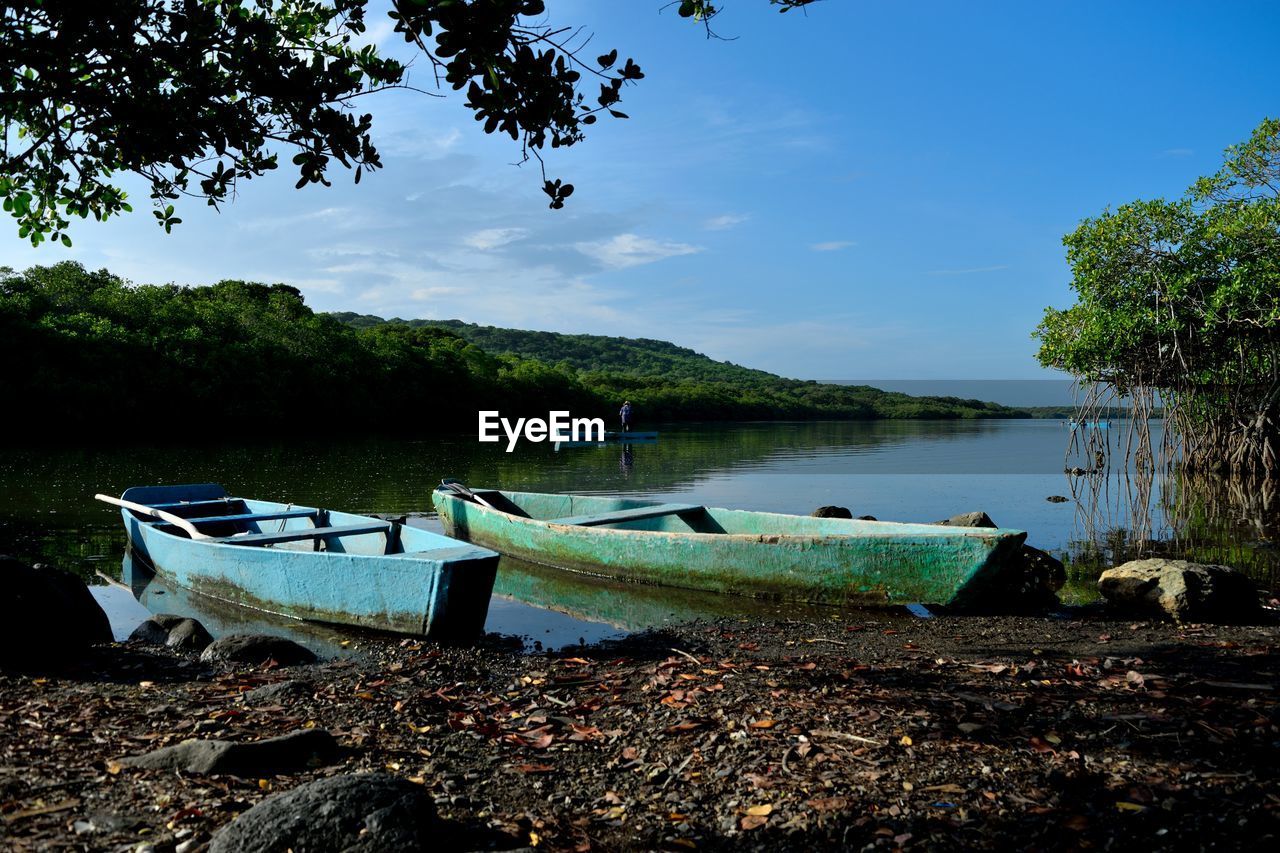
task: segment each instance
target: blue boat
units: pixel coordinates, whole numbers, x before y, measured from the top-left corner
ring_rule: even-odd
[[[218,484],[131,487],[119,498],[97,494],[98,499],[120,507],[131,547],[160,574],[183,588],[236,604],[301,619],[360,626],[455,641],[474,638],[483,631],[499,558],[496,552],[428,531],[381,519],[323,509],[232,497]]]

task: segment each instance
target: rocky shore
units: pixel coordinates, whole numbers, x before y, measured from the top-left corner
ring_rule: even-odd
[[[457,849],[615,850],[1033,848],[1161,849],[1266,847],[1279,832],[1280,630],[1269,612],[1254,626],[1116,620],[1095,609],[1046,617],[914,616],[896,611],[839,612],[818,622],[740,621],[692,624],[615,643],[529,656],[498,636],[466,649],[409,640],[361,638],[356,659],[285,666],[273,656],[205,653],[155,637],[93,646],[72,665],[0,674],[0,846],[10,849],[154,850],[159,851]]]

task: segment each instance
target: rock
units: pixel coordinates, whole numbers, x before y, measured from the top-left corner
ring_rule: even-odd
[[[1128,562],[1103,572],[1098,581],[1098,589],[1111,607],[1141,615],[1170,618],[1179,622],[1246,622],[1257,618],[1261,613],[1257,586],[1247,576],[1227,566],[1193,563],[1188,561],[1153,558]]]
[[[169,647],[181,650],[194,651],[201,651],[213,642],[213,638],[199,621],[187,617],[170,629],[165,644]]]
[[[315,687],[311,682],[299,680],[287,680],[278,683],[262,686],[246,692],[239,697],[247,704],[266,704],[310,696],[314,693]]]
[[[871,521],[875,521],[879,520],[875,517],[870,515],[865,515],[861,516],[857,516],[857,520]]]
[[[169,631],[157,622],[154,617],[141,622],[129,635],[128,640],[132,642],[138,642],[149,645],[164,645],[168,639]]]
[[[852,519],[852,515],[850,510],[844,507],[834,506],[826,505],[828,506],[820,506],[810,513],[810,517],[823,518],[829,518]]]
[[[35,568],[10,557],[0,555],[0,583],[5,591],[0,597],[0,667],[25,668],[67,663],[80,657],[92,644],[113,642],[113,636],[108,618],[82,580],[67,572],[51,567]]]
[[[1068,497],[1059,495],[1052,495],[1045,498],[1049,502],[1058,503],[1062,503],[1067,502],[1070,500]]]
[[[213,835],[208,853],[284,853],[288,851],[365,853],[427,850],[439,848],[435,803],[422,786],[385,773],[343,775],[315,781],[263,800]]]
[[[182,650],[199,651],[209,645],[213,638],[205,628],[195,619],[174,614],[156,614],[139,625],[130,635],[129,640],[155,645],[164,645]]]
[[[291,640],[285,638],[267,635],[230,634],[217,639],[205,648],[201,655],[201,661],[212,662],[218,661],[259,665],[271,660],[282,666],[312,663],[318,659],[310,650]]]
[[[283,736],[251,742],[191,739],[138,756],[123,758],[119,763],[124,766],[146,769],[170,769],[202,774],[225,774],[246,777],[259,777],[291,772],[332,763],[338,756],[340,749],[335,739],[323,728],[299,730]]]
[[[954,516],[945,520],[934,522],[935,525],[950,526],[985,528],[995,528],[999,526],[984,512],[976,511]]]

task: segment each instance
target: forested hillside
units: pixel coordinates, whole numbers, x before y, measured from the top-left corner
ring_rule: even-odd
[[[750,404],[753,408],[775,412],[764,417],[909,418],[958,418],[1027,416],[1027,412],[977,400],[948,397],[917,397],[860,386],[833,385],[781,377],[771,373],[715,360],[688,348],[660,340],[520,330],[470,324],[457,320],[387,320],[374,316],[344,312],[331,315],[356,328],[369,329],[387,326],[446,329],[493,354],[527,358],[573,370],[591,386],[616,396],[642,400],[646,410],[667,417],[708,417],[731,416],[714,414],[737,401]]]
[[[510,329],[472,324],[457,320],[389,319],[340,311],[332,316],[357,328],[369,328],[386,324],[401,324],[413,327],[433,327],[447,329],[488,352],[535,359],[546,363],[567,365],[579,371],[600,372],[632,376],[663,376],[674,379],[692,379],[704,381],[727,381],[743,383],[776,382],[780,377],[769,373],[715,360],[695,351],[669,342],[643,338],[629,338]]]
[[[550,408],[612,418],[623,398],[631,398],[642,420],[854,419],[1011,417],[1026,414],[980,401],[911,397],[866,388],[801,382],[718,362],[664,342],[488,329],[489,347],[477,343],[482,334],[465,324],[379,322],[368,318],[312,312],[294,287],[230,280],[209,286],[133,285],[106,271],[90,272],[72,261],[18,272],[0,267],[0,355],[6,366],[0,388],[21,414],[11,420],[11,432],[40,438],[74,432],[99,436],[286,436],[289,428],[313,437],[338,432],[413,432],[475,428],[477,408],[498,409],[505,415],[545,414]],[[564,337],[570,341],[562,353],[555,344]]]

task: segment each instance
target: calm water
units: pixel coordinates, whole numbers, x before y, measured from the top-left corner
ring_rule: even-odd
[[[412,523],[432,526],[430,491],[445,476],[472,484],[520,490],[619,493],[727,507],[805,514],[818,505],[835,504],[885,520],[928,522],[971,510],[985,510],[1001,526],[1028,530],[1028,542],[1051,552],[1073,565],[1069,597],[1087,599],[1098,565],[1124,558],[1135,545],[1240,566],[1274,589],[1280,512],[1274,495],[1248,490],[1197,495],[1157,482],[1147,495],[1120,475],[1084,479],[1063,474],[1064,464],[1093,466],[1091,459],[1063,459],[1069,431],[1058,421],[1003,421],[684,425],[663,427],[658,444],[563,448],[525,443],[508,455],[500,446],[478,444],[472,435],[418,440],[309,441],[193,447],[169,446],[120,449],[9,449],[0,451],[0,550],[62,566],[89,578],[121,578],[126,543],[117,512],[92,500],[94,492],[119,493],[131,485],[214,481],[236,494],[367,513],[420,514]],[[797,612],[739,599],[605,584],[504,560],[487,628],[559,645],[677,620],[746,612]],[[100,591],[122,632],[146,615],[136,598],[152,610],[199,612],[202,602],[157,583],[134,580],[132,594],[118,587]],[[226,631],[247,614],[200,614]],[[1114,445],[1125,432],[1118,423],[1100,436]],[[1058,504],[1045,499],[1054,494],[1073,498]]]

